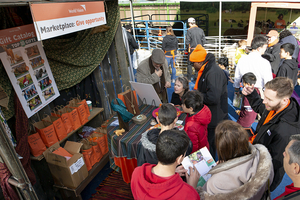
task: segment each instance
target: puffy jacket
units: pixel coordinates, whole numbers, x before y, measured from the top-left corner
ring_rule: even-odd
[[[159,136],[160,130],[161,129],[150,129],[152,130],[148,130],[143,133],[140,141],[141,146],[138,155],[137,160],[137,164],[138,166],[142,166],[144,163],[157,164],[158,162],[158,160],[156,154],[156,144]],[[191,141],[190,140],[189,144],[186,155],[187,155],[191,154],[193,147],[193,145]]]
[[[209,145],[207,135],[207,129],[208,125],[211,121],[211,113],[209,109],[205,104],[202,109],[200,111],[193,115],[189,115],[186,117],[184,130],[185,130],[191,140],[193,144],[193,148],[192,152],[194,152],[205,146],[209,149]]]
[[[258,200],[263,199],[264,193],[268,187],[268,180],[272,182],[274,174],[272,164],[272,159],[269,153],[267,148],[260,144],[254,145],[249,144],[250,154],[240,157],[236,158],[220,163],[209,171],[208,173],[212,175],[210,179],[206,183],[203,187],[197,187],[197,190],[200,195],[201,200],[226,200],[230,199],[241,200]]]

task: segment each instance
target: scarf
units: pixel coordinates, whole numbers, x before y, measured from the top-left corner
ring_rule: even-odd
[[[198,89],[198,85],[200,78],[202,75],[203,71],[205,67],[208,62],[208,61],[204,64],[203,65],[198,72],[198,74],[197,79],[195,83],[194,90],[197,90]]]
[[[284,108],[283,108],[277,112],[275,114],[275,110],[271,110],[268,114],[263,124],[264,125],[269,122],[272,118],[285,109],[290,105],[290,99],[288,103]],[[249,141],[252,145],[255,138],[256,138],[257,134],[254,135],[250,137],[249,136]]]
[[[268,48],[269,47],[273,46],[278,43],[278,39],[275,39],[272,43],[268,44]]]
[[[263,125],[269,122],[272,118],[285,109],[290,105],[290,100],[289,100],[286,106],[277,112],[274,111],[276,110],[271,110],[268,114],[268,115],[265,120],[263,124]]]
[[[164,73],[165,74],[163,66],[161,68],[162,72],[163,72],[159,82],[153,84],[153,86],[160,99],[161,99],[163,103],[167,103],[167,96],[165,86],[165,77]],[[155,69],[156,70],[152,63],[152,55],[149,59],[149,65],[151,74],[155,73]]]
[[[197,90],[199,86],[199,82],[205,68],[206,65],[207,67],[208,62],[211,62],[209,61],[214,62],[215,60],[215,59],[213,55],[214,54],[208,53],[206,56],[205,60],[202,62],[205,63],[201,68],[198,73],[197,79],[195,83],[194,90]]]

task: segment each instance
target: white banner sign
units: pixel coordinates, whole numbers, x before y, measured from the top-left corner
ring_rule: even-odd
[[[54,37],[67,34],[94,27],[106,24],[106,20],[104,6],[103,2],[79,2],[57,3],[35,4],[31,4],[31,10],[35,28],[38,40],[48,39]]]

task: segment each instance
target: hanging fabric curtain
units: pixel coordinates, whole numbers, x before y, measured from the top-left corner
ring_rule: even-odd
[[[80,82],[95,70],[102,60],[107,52],[114,38],[117,27],[120,22],[120,18],[118,1],[109,1],[104,3],[106,4],[107,24],[110,28],[104,32],[99,32],[95,31],[98,27],[77,32],[76,36],[65,39],[55,38],[43,41],[45,52],[54,77],[59,90],[70,88]]]

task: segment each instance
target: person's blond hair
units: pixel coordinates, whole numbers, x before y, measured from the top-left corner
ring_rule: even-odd
[[[247,41],[242,39],[240,41],[239,39],[238,46],[238,47],[242,47],[243,45],[247,45]]]
[[[173,31],[172,26],[167,26],[166,29],[166,33],[174,36],[174,32]]]

